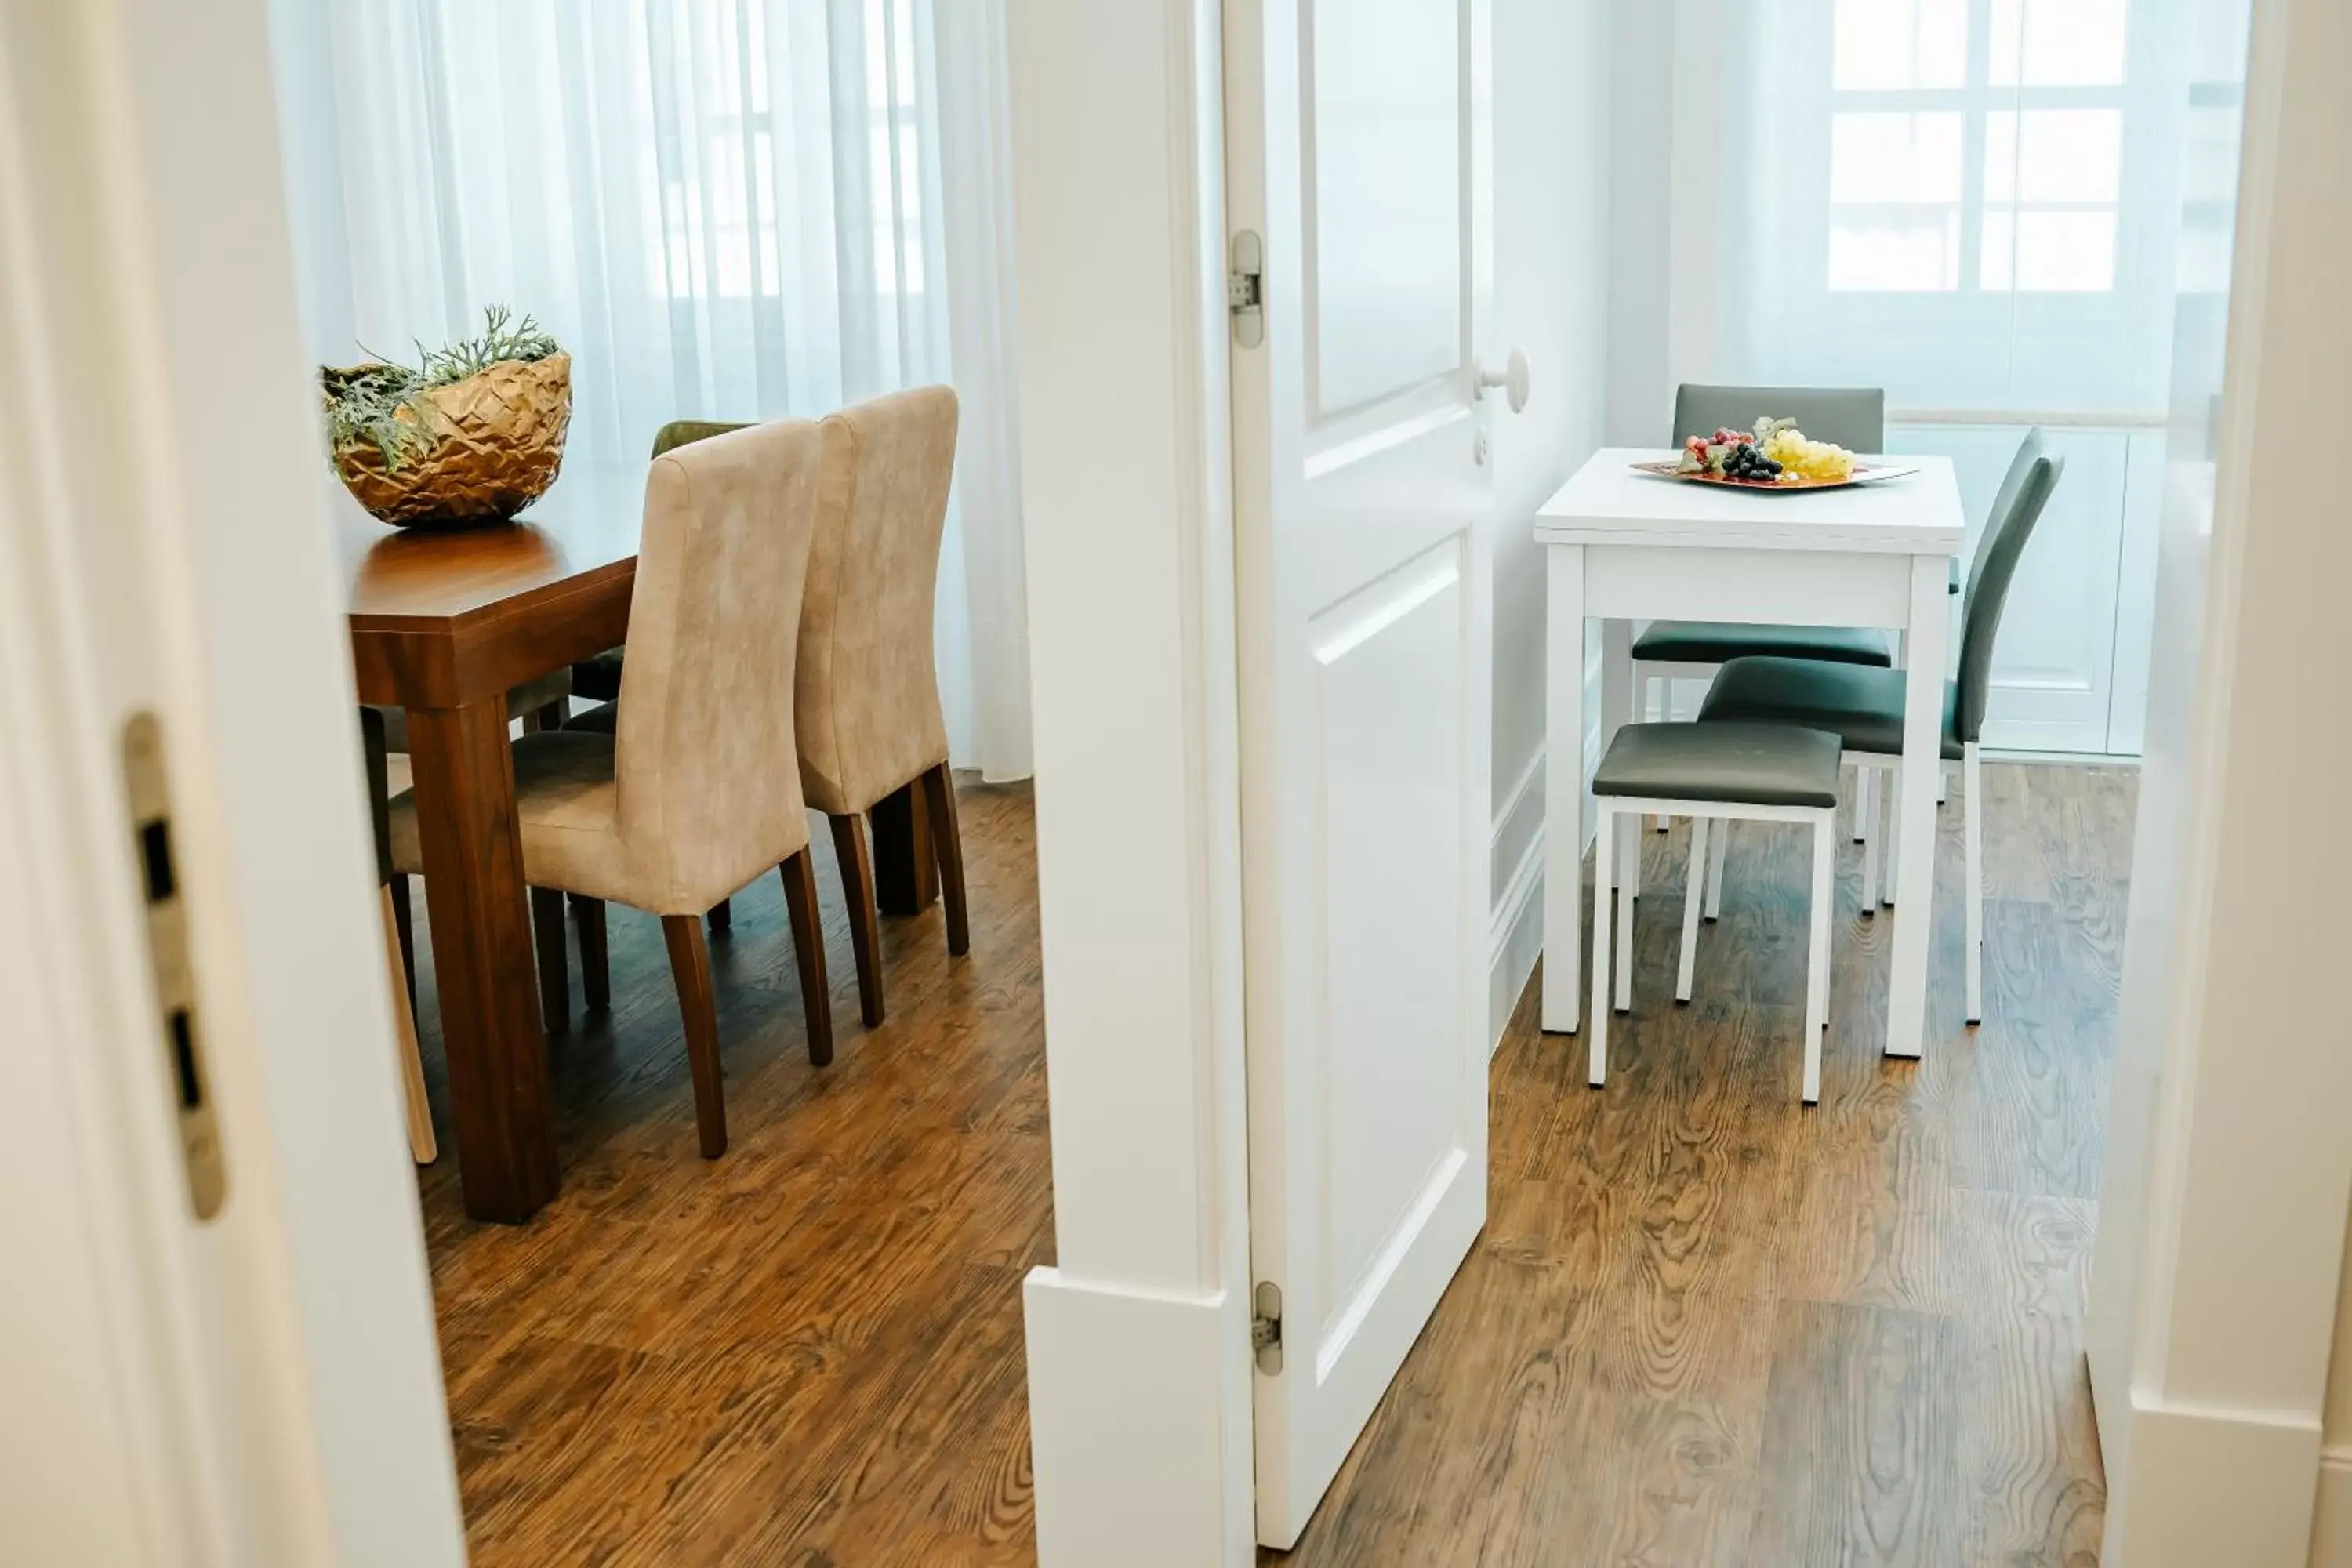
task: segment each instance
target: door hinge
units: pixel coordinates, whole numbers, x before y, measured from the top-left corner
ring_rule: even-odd
[[[1284,1357],[1282,1337],[1282,1292],[1277,1285],[1270,1281],[1261,1281],[1255,1286],[1251,1335],[1257,1370],[1269,1376],[1282,1373]]]
[[[1242,230],[1232,237],[1227,287],[1227,305],[1233,318],[1235,342],[1243,348],[1255,348],[1264,342],[1263,283],[1264,248],[1260,236],[1255,231]]]
[[[124,726],[121,745],[128,807],[143,906],[164,1073],[174,1107],[192,1212],[199,1222],[216,1216],[225,1198],[226,1172],[200,1030],[184,904],[175,860],[168,777],[160,723],[152,710],[134,713]]]

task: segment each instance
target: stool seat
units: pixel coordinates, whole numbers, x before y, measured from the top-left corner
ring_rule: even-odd
[[[1597,795],[1816,808],[1836,807],[1842,750],[1838,735],[1792,725],[1717,721],[1627,724],[1619,730],[1596,770],[1591,788]]]

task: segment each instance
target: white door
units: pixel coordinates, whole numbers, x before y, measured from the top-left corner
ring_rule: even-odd
[[[1490,595],[1477,525],[1491,505],[1487,408],[1477,373],[1491,267],[1486,0],[1228,0],[1226,14],[1228,228],[1264,237],[1263,321],[1244,317],[1232,351],[1239,618],[1253,1272],[1280,1292],[1281,1346],[1262,1355],[1255,1386],[1259,1539],[1292,1544],[1484,1222],[1486,1208]]]

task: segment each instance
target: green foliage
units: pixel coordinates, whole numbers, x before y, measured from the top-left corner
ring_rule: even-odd
[[[515,323],[507,306],[487,307],[483,332],[432,351],[417,342],[418,365],[413,367],[381,359],[351,369],[320,368],[320,384],[327,395],[326,426],[331,454],[361,443],[375,447],[387,471],[397,472],[406,462],[430,450],[442,437],[425,393],[464,380],[504,361],[537,362],[561,352],[561,345],[528,315]]]

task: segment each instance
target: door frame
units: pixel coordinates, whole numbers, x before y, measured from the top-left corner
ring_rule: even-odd
[[[417,1200],[405,1152],[365,808],[323,492],[295,316],[264,0],[186,7],[163,0],[0,0],[0,1039],[11,1066],[0,1164],[19,1201],[0,1205],[0,1258],[25,1289],[2,1292],[0,1557],[156,1565],[460,1564],[465,1553]],[[151,962],[122,757],[123,723],[142,710],[161,721],[176,900],[186,919],[195,1041],[226,1178],[216,1215],[196,1218]]]

